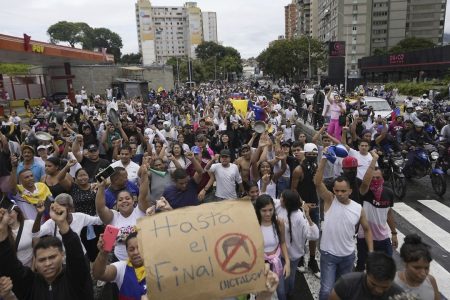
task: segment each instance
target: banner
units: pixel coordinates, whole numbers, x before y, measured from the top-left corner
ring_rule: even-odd
[[[245,119],[246,117],[248,106],[248,104],[249,100],[240,100],[230,99],[231,102],[233,106],[236,111],[241,117]]]
[[[149,299],[219,299],[265,290],[264,263],[264,250],[262,234],[252,203],[248,201],[228,200],[178,209],[139,219],[137,223],[138,231],[139,249],[145,263]]]

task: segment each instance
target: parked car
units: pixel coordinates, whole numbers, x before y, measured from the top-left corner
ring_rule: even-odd
[[[387,118],[388,120],[391,116],[392,111],[393,111],[387,100],[381,98],[368,96],[363,98],[363,103],[368,107],[372,107],[374,112],[375,117],[377,117],[381,115],[382,118]]]
[[[57,92],[53,94],[49,96],[48,95],[48,100],[55,103],[59,103],[62,100],[68,97],[68,93],[66,92]]]

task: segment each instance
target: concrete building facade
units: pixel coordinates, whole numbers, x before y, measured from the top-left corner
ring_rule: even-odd
[[[217,32],[217,16],[215,12],[202,12],[203,24],[203,34],[204,40],[205,42],[209,41],[213,42],[218,43]]]
[[[290,39],[296,36],[297,25],[298,19],[298,11],[296,1],[294,0],[293,3],[289,4],[285,7],[285,35],[286,39]]]
[[[138,0],[135,5],[139,49],[142,54],[144,65],[150,65],[154,63],[163,64],[171,57],[184,56],[195,58],[195,48],[205,40],[204,35],[203,14],[196,2],[187,2],[181,7],[172,6],[168,7],[152,6],[149,0]],[[216,17],[207,12],[208,20],[208,39],[212,37],[217,40],[217,26]]]
[[[317,35],[318,39],[324,42],[335,41],[346,41],[347,67],[349,77],[360,77],[357,65],[358,59],[375,54],[377,49],[387,50],[394,46],[400,41],[407,37],[425,37],[442,46],[445,17],[446,0],[371,0],[367,1],[357,0],[318,0],[318,22]]]

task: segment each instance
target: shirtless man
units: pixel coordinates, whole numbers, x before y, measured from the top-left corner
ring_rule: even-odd
[[[248,144],[244,144],[241,148],[240,150],[240,154],[241,156],[237,159],[236,159],[235,163],[238,167],[243,181],[243,184],[245,188],[247,187],[247,183],[251,180],[250,177],[251,157],[251,148]]]

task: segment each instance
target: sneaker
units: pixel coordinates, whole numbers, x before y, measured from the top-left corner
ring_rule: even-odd
[[[304,264],[304,259],[303,255],[300,259],[299,263],[298,264],[297,270],[301,273],[307,272],[306,271]]]
[[[310,258],[309,262],[308,263],[308,267],[314,275],[318,278],[320,278],[320,270],[318,266],[317,262],[315,258]]]

